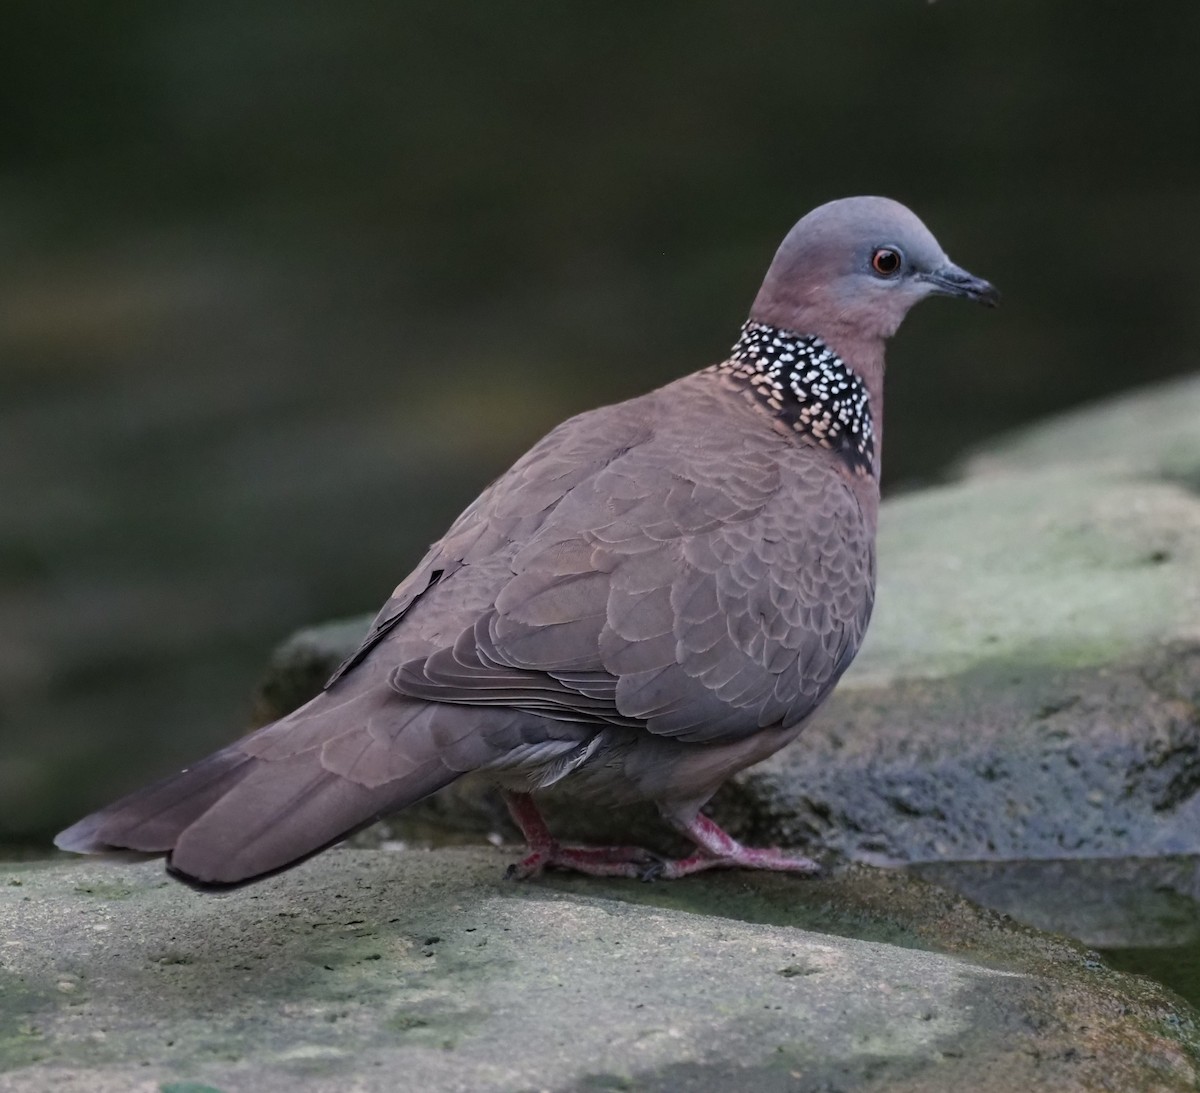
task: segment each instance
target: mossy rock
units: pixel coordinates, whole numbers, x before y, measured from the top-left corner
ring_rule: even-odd
[[[1194,1089],[1200,1074],[1196,1014],[1159,986],[1112,971],[1084,948],[1028,930],[932,885],[892,872],[854,866],[822,879],[731,873],[656,884],[556,876],[525,884],[503,881],[506,852],[478,849],[427,852],[331,851],[292,872],[220,898],[205,897],[167,880],[158,863],[51,862],[0,866],[0,1085],[7,1093],[145,1091],[446,1090],[745,1090],[1033,1091]]]

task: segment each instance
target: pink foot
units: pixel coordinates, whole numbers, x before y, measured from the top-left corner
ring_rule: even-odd
[[[672,821],[673,825],[696,844],[698,852],[690,857],[656,863],[649,868],[644,879],[672,879],[715,868],[736,868],[793,872],[808,876],[820,871],[818,863],[802,856],[790,854],[777,848],[747,848],[734,839],[712,820],[698,812],[693,819],[686,822]]]
[[[521,880],[534,876],[548,868],[556,868],[596,876],[639,878],[658,864],[658,858],[639,847],[608,847],[600,848],[566,847],[553,842],[548,846],[535,849],[519,862],[508,866],[505,878]]]
[[[687,822],[674,822],[674,826],[696,844],[698,852],[683,859],[664,859],[641,848],[624,846],[594,848],[561,846],[551,835],[538,809],[528,794],[506,793],[505,797],[509,810],[528,842],[530,854],[507,869],[506,876],[513,879],[527,879],[549,868],[559,868],[597,876],[638,878],[643,880],[672,879],[715,868],[739,868],[792,872],[810,876],[820,870],[816,862],[802,856],[789,854],[777,848],[752,848],[743,846],[702,813]]]
[[[716,868],[735,868],[794,872],[803,875],[812,875],[820,871],[819,865],[810,859],[797,855],[790,855],[776,848],[747,848],[738,844],[738,850],[721,857],[710,857],[703,853],[698,853],[687,858],[654,862],[641,873],[644,880],[673,879]]]
[[[530,851],[520,862],[510,865],[506,873],[506,878],[521,880],[537,875],[547,868],[559,868],[596,876],[640,877],[647,868],[652,868],[660,859],[640,847],[565,847],[552,837],[538,809],[528,794],[505,793],[505,800],[511,814],[527,841]]]

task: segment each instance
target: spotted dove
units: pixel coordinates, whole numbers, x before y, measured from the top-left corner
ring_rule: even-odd
[[[173,776],[131,794],[59,834],[57,846],[79,852],[133,851],[166,858],[169,873],[202,889],[236,886],[285,869],[468,774],[497,782],[529,844],[529,854],[510,871],[523,878],[551,865],[601,875],[676,877],[720,865],[811,872],[816,865],[803,857],[740,845],[699,810],[727,778],[788,744],[830,693],[860,647],[873,604],[885,345],[913,304],[934,293],[996,303],[994,288],[954,265],[914,213],[888,198],[858,197],[823,204],[798,222],[780,246],[736,343],[726,360],[631,400],[576,416],[554,429],[473,502],[390,596],[360,647],[308,704]],[[636,847],[567,847],[555,841],[530,795],[559,782],[567,793],[615,806],[648,799],[696,848],[689,857],[664,861]]]

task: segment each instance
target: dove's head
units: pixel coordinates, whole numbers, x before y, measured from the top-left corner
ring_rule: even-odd
[[[957,296],[994,306],[1000,297],[994,286],[953,264],[918,216],[899,203],[883,197],[855,197],[832,201],[811,211],[792,228],[778,249],[751,310],[751,318],[803,334],[814,334],[834,342],[879,342],[893,335],[912,305],[931,295]]]

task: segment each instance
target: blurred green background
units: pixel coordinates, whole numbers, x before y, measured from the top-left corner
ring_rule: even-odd
[[[724,356],[783,232],[813,204],[851,193],[887,193],[914,206],[955,259],[1005,290],[1000,313],[931,303],[911,317],[890,355],[885,488],[934,482],[967,447],[1002,429],[1100,395],[1193,369],[1200,332],[1200,4],[1061,0],[569,3],[142,3],[7,3],[0,21],[0,844],[32,844],[112,795],[215,747],[247,724],[250,692],[271,646],[300,624],[374,608],[459,509],[539,435],[569,413],[645,390]]]

